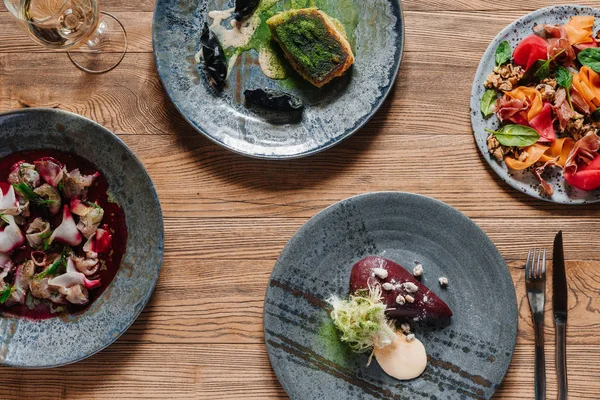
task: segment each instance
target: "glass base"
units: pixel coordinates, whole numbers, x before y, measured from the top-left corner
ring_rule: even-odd
[[[125,29],[121,22],[111,14],[104,12],[100,12],[101,18],[95,33],[89,40],[77,48],[67,52],[70,59],[78,68],[88,73],[95,74],[99,74],[107,72],[118,66],[123,59],[127,50],[127,37]]]

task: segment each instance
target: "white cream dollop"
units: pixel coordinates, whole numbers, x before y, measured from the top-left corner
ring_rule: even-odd
[[[400,380],[406,380],[413,379],[421,375],[424,371],[427,365],[427,357],[424,345],[416,338],[410,342],[404,334],[397,334],[396,339],[389,345],[382,348],[375,348],[374,355],[382,369],[389,375]]]

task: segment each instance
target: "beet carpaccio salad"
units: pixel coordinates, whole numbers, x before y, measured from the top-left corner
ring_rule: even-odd
[[[521,41],[513,51],[507,41],[501,42],[495,53],[496,66],[485,82],[486,91],[481,100],[481,111],[486,118],[495,113],[502,125],[496,130],[485,129],[489,133],[487,144],[491,155],[500,162],[504,161],[508,168],[515,171],[530,170],[540,182],[541,192],[551,196],[555,190],[541,175],[550,167],[561,168],[566,182],[573,187],[587,191],[600,188],[600,138],[598,134],[600,126],[600,35],[593,32],[594,16],[574,16],[565,25],[534,25],[532,34]]]
[[[92,164],[76,155],[49,150],[19,153],[0,160],[0,307],[3,312],[34,318],[46,318],[67,312],[73,313],[81,311],[97,297],[112,280],[119,266],[124,250],[127,235],[123,211],[110,196],[106,179]]]

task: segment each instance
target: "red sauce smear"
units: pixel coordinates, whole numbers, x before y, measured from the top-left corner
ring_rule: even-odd
[[[42,157],[53,157],[65,165],[68,171],[78,168],[83,175],[87,175],[99,172],[99,176],[88,190],[87,200],[95,202],[104,209],[104,216],[101,225],[107,225],[112,236],[112,247],[110,252],[99,254],[99,262],[104,262],[105,268],[101,267],[99,271],[89,279],[101,279],[101,286],[88,290],[89,303],[82,305],[68,304],[59,306],[67,311],[59,312],[52,312],[50,300],[37,299],[41,302],[32,309],[25,304],[19,304],[8,306],[0,305],[0,313],[34,319],[45,319],[60,316],[65,312],[69,314],[79,314],[85,311],[104,291],[112,281],[117,272],[126,249],[127,231],[125,216],[123,210],[118,204],[109,201],[108,196],[109,185],[105,177],[97,167],[86,159],[74,154],[51,149],[19,152],[0,159],[0,181],[7,182],[10,169],[15,163],[22,160],[30,164]],[[11,257],[16,266],[29,258],[31,250],[26,242],[26,246],[15,250]],[[83,247],[87,239],[83,238],[82,244],[72,249],[77,256],[84,256]],[[53,229],[61,223],[62,213],[60,212],[50,220]],[[38,216],[33,211],[30,221]],[[55,310],[59,305],[52,306]]]

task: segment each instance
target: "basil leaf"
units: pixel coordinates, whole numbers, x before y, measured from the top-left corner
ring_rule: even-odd
[[[547,60],[536,60],[527,70],[519,81],[519,85],[523,86],[532,83],[537,83],[546,78],[550,75],[551,69],[551,64],[556,58],[562,54],[565,50],[563,49],[551,58]]]
[[[566,89],[568,103],[573,111],[573,107],[570,94],[570,89],[572,84],[573,76],[567,69],[559,65],[556,69],[556,80],[558,85]]]
[[[493,110],[496,103],[497,98],[497,94],[495,90],[487,89],[482,97],[480,104],[480,109],[484,117],[487,117],[493,114]]]
[[[559,65],[556,69],[556,80],[559,86],[564,87],[564,88],[569,89],[572,83],[573,76],[572,75],[567,69]]]
[[[533,128],[521,125],[513,124],[502,126],[499,131],[484,129],[495,136],[500,144],[505,146],[524,147],[530,146],[537,142],[540,136]]]
[[[587,66],[596,72],[600,72],[600,48],[594,48],[590,47],[583,50],[576,56],[578,60],[582,65]]]
[[[511,60],[512,54],[511,48],[509,42],[505,40],[505,41],[501,42],[497,48],[496,51],[495,56],[496,66],[500,66]]]

